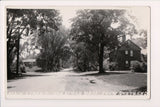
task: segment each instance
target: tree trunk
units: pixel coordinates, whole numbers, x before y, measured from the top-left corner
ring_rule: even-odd
[[[7,79],[10,79],[12,75],[11,73],[10,62],[9,53],[7,56]]]
[[[104,73],[105,72],[103,68],[103,62],[104,50],[104,46],[101,42],[100,44],[99,53],[99,73]]]
[[[10,56],[9,52],[10,40],[10,38],[7,43],[7,79],[10,79],[11,75],[10,60],[9,54]]]
[[[75,64],[78,69],[79,69],[79,65],[78,61],[79,63],[78,58],[78,53],[76,53],[76,59],[75,63],[77,64]]]
[[[18,75],[19,71],[19,50],[20,38],[20,34],[18,37],[17,50],[17,64],[16,71],[16,75]]]

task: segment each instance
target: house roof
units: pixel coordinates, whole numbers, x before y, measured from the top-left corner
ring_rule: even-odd
[[[36,59],[26,59],[24,60],[22,61],[24,62],[36,62]]]
[[[131,50],[129,49],[136,50],[141,50],[141,48],[133,42],[130,40],[126,40],[128,41],[123,42],[120,47],[119,50],[124,50],[128,49]]]

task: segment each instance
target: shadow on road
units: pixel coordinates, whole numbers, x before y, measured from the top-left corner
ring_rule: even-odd
[[[87,72],[89,73],[78,75],[81,76],[96,76],[109,75],[114,75],[119,74],[117,75],[122,74],[128,74],[128,72],[110,72],[100,73],[96,72],[98,73],[93,73]]]
[[[7,86],[8,89],[17,87],[15,86]]]
[[[28,73],[20,75],[14,77],[14,78],[7,80],[7,82],[11,82],[15,80],[24,79],[28,77],[32,77],[45,76],[49,76],[45,74],[46,75],[40,74],[26,74]]]

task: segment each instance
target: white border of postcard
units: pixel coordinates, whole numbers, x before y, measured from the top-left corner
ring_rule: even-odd
[[[5,41],[4,37],[5,31],[5,21],[4,14],[6,5],[7,6],[16,6],[21,7],[22,5],[25,6],[38,6],[36,7],[45,6],[53,6],[53,4],[56,6],[106,6],[150,6],[151,10],[151,39],[148,41],[151,41],[151,53],[150,55],[152,59],[149,62],[151,66],[150,71],[153,72],[149,76],[151,80],[147,82],[152,84],[148,85],[151,89],[151,99],[148,101],[141,100],[139,101],[135,100],[131,101],[121,100],[109,100],[112,102],[105,101],[103,102],[91,101],[92,105],[88,103],[87,107],[95,104],[95,106],[98,105],[102,107],[104,105],[112,106],[116,107],[120,107],[131,106],[129,107],[135,106],[139,107],[143,105],[143,106],[147,107],[156,107],[158,105],[160,106],[159,102],[158,104],[158,99],[160,96],[159,89],[160,91],[160,86],[158,86],[158,81],[160,81],[159,74],[160,76],[159,67],[159,61],[157,60],[160,60],[159,53],[160,55],[160,50],[158,50],[158,46],[160,39],[158,35],[159,33],[160,35],[159,25],[160,19],[160,12],[159,14],[160,6],[160,2],[156,1],[153,2],[149,1],[112,1],[114,2],[108,1],[100,1],[102,2],[96,1],[57,1],[53,2],[49,1],[44,2],[38,1],[30,2],[32,1],[26,2],[21,2],[17,1],[19,2],[1,2],[1,7],[0,12],[1,16],[3,16],[0,21],[2,22],[0,23],[2,27],[0,30],[1,30],[1,34],[2,36],[0,37],[2,41],[0,43],[0,47],[2,51],[0,57],[2,59],[0,63],[1,67],[0,66],[1,80],[1,101],[2,107],[12,107],[13,105],[17,107],[21,107],[21,106],[25,107],[29,106],[31,107],[35,107],[35,105],[44,106],[43,102],[44,103],[46,103],[46,106],[51,107],[51,105],[57,105],[61,102],[51,102],[47,99],[46,102],[42,101],[35,102],[28,100],[29,101],[24,100],[20,100],[18,99],[13,101],[11,100],[6,99],[5,93],[4,93],[6,89],[6,84],[3,84],[6,82],[5,71],[5,62],[4,64],[5,58],[4,59],[5,53]],[[131,99],[128,97],[119,96],[121,97],[117,99]],[[100,96],[96,96],[96,99],[107,99],[109,98],[103,98]],[[72,103],[68,103],[71,107],[75,106],[78,104]],[[79,103],[78,107],[82,106],[86,106],[83,104],[80,104],[80,101],[75,101]],[[43,96],[44,100],[45,98],[50,99],[48,96]],[[66,106],[66,102],[63,103],[62,106]],[[68,99],[75,99],[74,96],[70,98]],[[76,99],[81,99],[76,96]],[[57,98],[55,99],[61,99],[56,96]],[[115,99],[110,97],[109,99]],[[89,98],[83,98],[86,99],[91,99]],[[28,98],[32,97],[34,96],[28,96],[30,97]],[[52,96],[51,99],[53,99]],[[61,98],[64,99],[66,98]],[[86,102],[84,101],[83,101],[82,102]],[[31,102],[29,103],[26,102]]]

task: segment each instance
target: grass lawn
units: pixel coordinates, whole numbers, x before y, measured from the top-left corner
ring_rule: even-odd
[[[118,72],[120,73],[109,73],[109,75],[103,75],[97,76],[97,78],[103,80],[105,82],[116,85],[124,85],[136,87],[142,87],[147,86],[147,74],[145,73],[122,73]]]

